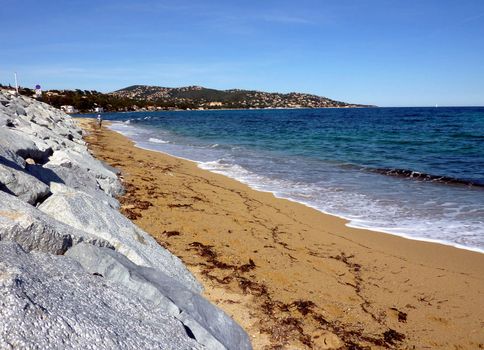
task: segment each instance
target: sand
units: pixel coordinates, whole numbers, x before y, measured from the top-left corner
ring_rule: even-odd
[[[484,349],[484,254],[464,250],[438,244],[405,239],[397,236],[347,227],[346,221],[290,201],[275,198],[272,194],[256,191],[232,179],[200,169],[195,163],[156,152],[139,149],[127,138],[105,128],[97,129],[91,119],[79,120],[82,127],[90,133],[85,138],[93,155],[119,169],[128,193],[120,199],[123,213],[158,240],[157,241],[183,260],[205,287],[205,295],[242,325],[250,335],[255,349],[328,349],[337,348],[360,349],[364,348],[433,349]]]

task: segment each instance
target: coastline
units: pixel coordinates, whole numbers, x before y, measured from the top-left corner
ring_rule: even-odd
[[[314,113],[315,120],[304,112],[272,111],[265,116],[250,112],[210,113],[187,112],[179,116],[174,113],[148,113],[105,116],[113,121],[109,128],[121,133],[134,141],[136,146],[195,161],[200,168],[224,175],[246,184],[255,190],[272,192],[276,197],[294,200],[326,213],[347,219],[350,226],[440,243],[483,252],[484,246],[484,227],[482,223],[482,197],[484,187],[479,186],[479,156],[462,156],[462,165],[450,158],[441,169],[433,167],[446,152],[427,149],[432,141],[428,139],[418,152],[412,151],[404,132],[398,135],[399,142],[392,144],[383,130],[369,147],[364,141],[369,119],[385,118],[381,130],[392,129],[391,119],[404,120],[415,112],[407,109],[400,112],[389,109],[385,111],[351,112],[358,127],[339,129],[333,118],[344,120],[343,116],[335,112],[327,112],[332,116],[328,121],[320,115],[321,111]],[[421,120],[435,132],[440,116]],[[455,148],[467,147],[465,137],[455,141]],[[479,147],[474,138],[470,137],[468,146],[477,151]],[[289,124],[277,133],[271,132],[281,122]],[[472,117],[458,125],[473,125]],[[442,135],[441,144],[453,143]],[[371,148],[379,149],[375,157],[371,156]],[[453,128],[452,123],[447,120],[442,126]],[[330,133],[328,137],[314,136],[319,133]],[[361,160],[354,159],[354,152],[361,154]],[[412,122],[407,127],[418,133]],[[252,136],[243,135],[249,129]],[[214,134],[212,128],[220,130]],[[437,115],[444,117],[446,112]],[[361,127],[366,131],[357,131]],[[294,119],[303,123],[290,121]]]
[[[267,192],[258,192],[235,180],[200,169],[195,163],[158,152],[138,148],[124,136],[106,129],[93,130],[87,120],[81,121],[81,127],[92,132],[86,138],[94,155],[121,170],[128,193],[121,200],[124,213],[184,261],[205,286],[206,296],[231,315],[249,331],[255,348],[283,346],[302,348],[336,348],[353,344],[360,346],[408,348],[440,347],[445,348],[459,345],[466,349],[484,346],[482,331],[483,317],[476,310],[484,309],[483,254],[439,244],[407,239],[389,234],[348,227],[345,220],[325,214],[301,204],[278,198]]]
[[[405,239],[448,246],[454,248],[484,254],[484,249],[475,247],[467,246],[449,241],[440,240],[424,237],[415,236],[399,232],[388,230],[384,228],[377,228],[369,226],[368,227],[362,226],[352,222],[351,220],[341,215],[335,214],[316,207],[306,202],[298,201],[288,197],[281,196],[269,190],[259,189],[254,188],[251,184],[242,181],[236,178],[204,168],[200,166],[203,162],[196,161],[164,152],[160,150],[156,150],[144,147],[133,141],[134,147],[147,151],[161,153],[169,157],[170,157],[197,164],[199,169],[221,175],[242,183],[246,185],[251,189],[255,191],[268,193],[274,196],[275,198],[289,201],[299,205],[303,205],[309,208],[313,209],[326,215],[344,220],[347,227],[362,230],[364,230],[391,235]],[[116,130],[109,128],[110,130],[120,134],[128,138],[127,136]]]

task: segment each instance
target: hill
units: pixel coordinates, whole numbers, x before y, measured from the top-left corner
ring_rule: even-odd
[[[111,95],[118,97],[134,100],[142,100],[151,102],[158,105],[191,108],[313,108],[336,107],[367,107],[369,106],[336,101],[328,98],[310,94],[300,93],[273,93],[250,90],[233,89],[229,90],[219,90],[196,86],[192,86],[176,88],[140,85],[134,85],[112,92]]]

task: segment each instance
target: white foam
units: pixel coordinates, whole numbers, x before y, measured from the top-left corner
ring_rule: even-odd
[[[168,141],[167,141],[160,139],[151,137],[151,138],[148,139],[149,143],[150,142],[161,144],[166,144],[170,142]]]
[[[387,222],[379,222],[376,216],[370,214],[381,213],[383,209],[387,213],[398,209],[387,206],[382,208],[357,194],[351,194],[353,200],[347,198],[339,205],[346,206],[350,203],[364,203],[367,214],[343,214],[337,209],[330,210],[316,200],[316,194],[323,195],[324,190],[315,186],[293,182],[289,180],[277,180],[253,173],[238,165],[229,164],[223,159],[209,162],[197,162],[200,168],[216,173],[228,176],[248,185],[253,189],[272,193],[277,197],[300,203],[324,213],[342,218],[348,221],[346,226],[361,229],[367,229],[414,240],[443,244],[484,254],[484,249],[457,243],[451,240],[450,236],[448,240],[433,238],[430,229],[436,225],[440,227],[451,228],[456,225],[452,220],[437,223],[419,222],[414,220],[404,221],[397,225],[399,218],[395,219],[395,225],[389,227]],[[339,199],[334,196],[339,190],[331,194],[331,199],[335,204]],[[461,227],[457,226],[452,231],[459,232]]]

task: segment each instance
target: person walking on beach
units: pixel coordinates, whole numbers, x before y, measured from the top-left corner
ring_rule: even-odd
[[[97,115],[97,119],[98,127],[100,128],[102,125],[102,118],[100,114]]]

